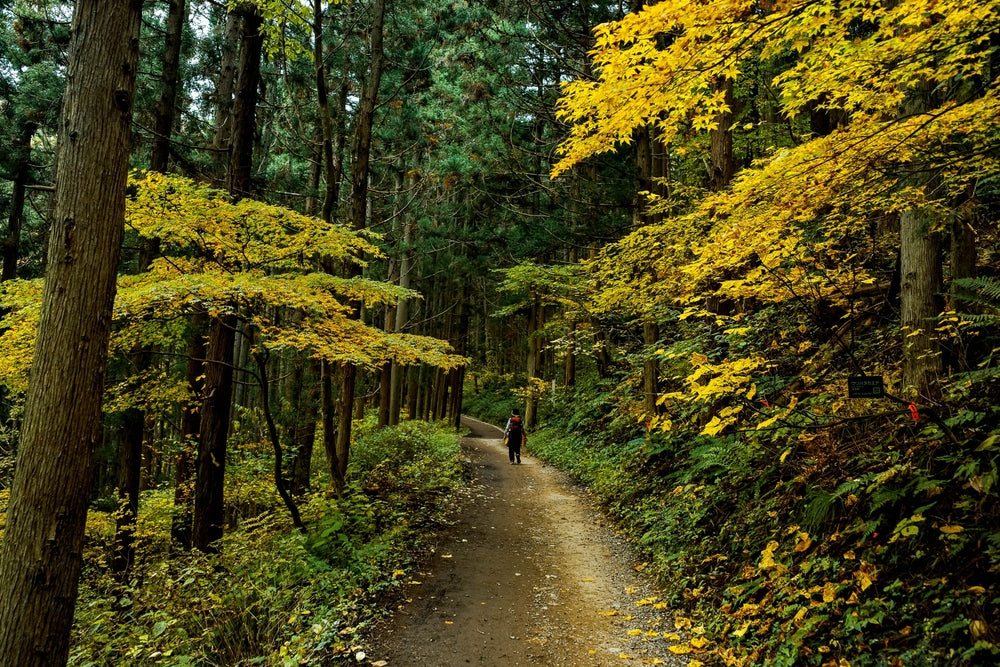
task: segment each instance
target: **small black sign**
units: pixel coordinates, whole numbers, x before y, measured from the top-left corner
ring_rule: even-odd
[[[848,376],[848,398],[880,398],[884,396],[884,388],[882,376]]]

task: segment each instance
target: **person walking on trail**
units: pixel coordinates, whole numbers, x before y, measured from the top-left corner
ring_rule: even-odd
[[[521,464],[521,447],[526,441],[526,434],[524,428],[523,421],[517,409],[514,409],[508,421],[504,430],[504,438],[508,448],[510,464]]]

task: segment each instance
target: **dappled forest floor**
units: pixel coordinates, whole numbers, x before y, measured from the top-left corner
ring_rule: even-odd
[[[624,540],[610,528],[589,497],[570,484],[565,476],[528,454],[520,466],[509,466],[498,428],[468,420],[474,435],[463,442],[474,476],[453,529],[444,534],[423,567],[407,583],[400,596],[396,613],[372,633],[369,658],[377,665],[597,665],[687,664],[683,656],[673,654],[669,647],[678,645],[685,620],[674,616],[659,599],[650,580],[641,573],[643,567]]]

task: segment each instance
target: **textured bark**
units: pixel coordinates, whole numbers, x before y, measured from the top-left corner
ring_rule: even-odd
[[[186,21],[186,0],[170,0],[167,17],[161,83],[161,93],[158,103],[154,125],[154,133],[150,167],[154,171],[165,173],[168,168],[170,148],[170,139],[174,123],[177,92],[179,80],[179,68],[182,32]]]
[[[710,131],[710,171],[708,179],[708,188],[713,191],[720,191],[727,187],[736,172],[736,165],[733,150],[733,137],[731,129],[733,122],[735,108],[733,81],[729,79],[723,79],[718,85],[730,110],[719,113],[716,117],[717,127]]]
[[[928,219],[918,210],[903,211],[900,217],[900,239],[901,307],[900,316],[903,333],[903,384],[917,396],[934,399],[937,393],[936,386],[940,379],[941,369],[940,347],[935,335],[936,317],[942,312],[938,299],[942,286],[940,243],[938,237],[927,229]]]
[[[970,291],[955,284],[953,280],[976,277],[977,268],[977,256],[975,224],[977,215],[977,209],[970,192],[969,200],[959,207],[959,213],[951,223],[950,236],[950,261],[949,272],[951,280],[949,292],[951,302],[950,309],[968,308],[967,304],[963,303],[962,297],[971,297]]]
[[[240,30],[240,16],[234,12],[230,12],[227,17],[222,45],[222,53],[219,76],[216,87],[216,102],[213,147],[216,151],[215,160],[218,166],[225,167],[227,162],[226,153],[230,146],[232,131],[233,95],[235,87],[237,60]]]
[[[411,285],[412,261],[412,246],[415,234],[415,222],[410,216],[406,216],[402,240],[403,246],[400,263],[399,274],[399,287],[409,289]],[[407,372],[406,368],[397,363],[393,363],[391,368],[390,389],[389,423],[394,426],[399,423],[403,392],[403,375]],[[393,332],[400,333],[404,331],[409,319],[409,300],[403,297],[396,305]]]
[[[11,492],[0,560],[0,667],[47,667],[66,663],[77,588],[95,448],[101,434],[101,408],[111,317],[123,231],[125,187],[137,59],[141,3],[134,0],[77,0],[74,10],[64,106],[59,128],[56,196],[38,333],[27,395],[16,472]]]
[[[241,18],[239,67],[236,92],[233,107],[233,129],[229,173],[229,192],[237,199],[252,195],[251,179],[254,141],[256,130],[256,112],[260,79],[260,68],[263,44],[263,36],[261,32],[263,21],[255,6],[251,5],[242,5]]]
[[[345,482],[338,459],[336,447],[337,442],[336,431],[336,403],[333,390],[333,369],[331,363],[323,361],[321,365],[321,413],[323,425],[323,445],[327,457],[328,467],[331,478],[331,485],[335,493],[339,496],[343,493]]]
[[[200,437],[196,465],[196,480],[194,488],[194,510],[192,526],[192,546],[204,552],[215,552],[218,548],[213,544],[222,537],[224,521],[224,483],[227,442],[230,423],[229,416],[233,385],[233,354],[236,322],[232,316],[224,316],[211,321],[204,377],[204,397],[201,407]]]

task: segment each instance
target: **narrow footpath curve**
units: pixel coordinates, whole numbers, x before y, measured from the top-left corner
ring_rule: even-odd
[[[521,465],[509,465],[498,428],[469,419],[462,419],[474,436],[463,439],[464,450],[471,460],[474,478],[455,524],[441,540],[424,572],[414,573],[406,585],[404,605],[374,633],[368,664],[407,667],[558,665],[569,667],[661,665],[686,665],[686,659],[667,650],[676,638],[672,615],[654,600],[656,593],[648,580],[634,569],[637,563],[624,541],[609,528],[593,505],[556,470],[527,455]]]

